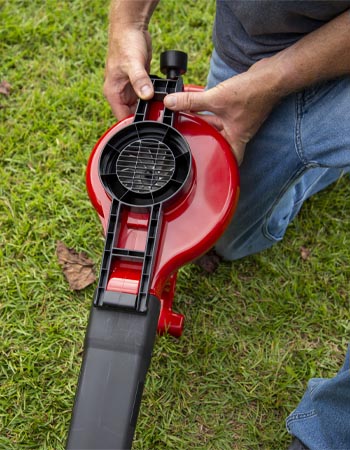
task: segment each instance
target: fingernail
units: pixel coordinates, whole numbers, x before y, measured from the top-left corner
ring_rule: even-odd
[[[176,97],[174,96],[167,96],[164,101],[165,105],[168,107],[175,107],[176,105]]]
[[[145,85],[141,88],[141,92],[142,96],[147,96],[151,95],[152,91],[149,85]]]

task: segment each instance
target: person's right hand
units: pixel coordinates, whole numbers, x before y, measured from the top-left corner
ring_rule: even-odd
[[[135,112],[138,97],[146,100],[151,99],[154,93],[152,83],[148,75],[152,56],[152,49],[150,33],[146,30],[129,27],[131,28],[117,30],[117,37],[110,36],[105,73],[105,79],[103,91],[105,96],[111,107],[113,113],[119,121]]]

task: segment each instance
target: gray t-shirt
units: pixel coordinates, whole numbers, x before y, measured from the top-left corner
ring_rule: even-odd
[[[235,70],[239,72],[245,71],[254,63],[262,58],[267,57],[291,45],[306,34],[311,32],[350,8],[350,1],[326,0],[297,0],[293,1],[287,0],[217,0],[216,13],[213,36],[214,45],[220,57]]]

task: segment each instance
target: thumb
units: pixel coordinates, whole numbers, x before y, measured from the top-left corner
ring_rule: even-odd
[[[132,86],[137,96],[145,100],[147,100],[153,97],[154,91],[152,83],[147,72],[142,64],[134,63],[133,67],[129,71],[129,78]]]
[[[210,111],[210,105],[208,105],[207,97],[206,92],[184,92],[180,93],[168,95],[164,98],[164,105],[168,108],[175,111],[191,111],[195,112],[204,111]]]

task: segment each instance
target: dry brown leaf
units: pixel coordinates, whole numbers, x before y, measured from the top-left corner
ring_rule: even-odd
[[[96,279],[93,261],[83,252],[78,253],[73,249],[67,247],[62,241],[57,241],[56,252],[59,264],[62,266],[63,272],[72,290],[81,290],[95,282]]]
[[[2,94],[8,96],[10,94],[11,86],[7,81],[4,80],[0,82],[0,94]]]
[[[210,249],[207,253],[203,255],[194,261],[192,262],[201,268],[205,273],[209,274],[214,273],[217,269],[221,261],[221,257],[216,253],[214,249]]]
[[[309,259],[311,255],[311,250],[307,248],[302,246],[301,248],[300,246],[300,253],[301,257],[304,261],[309,260]]]

